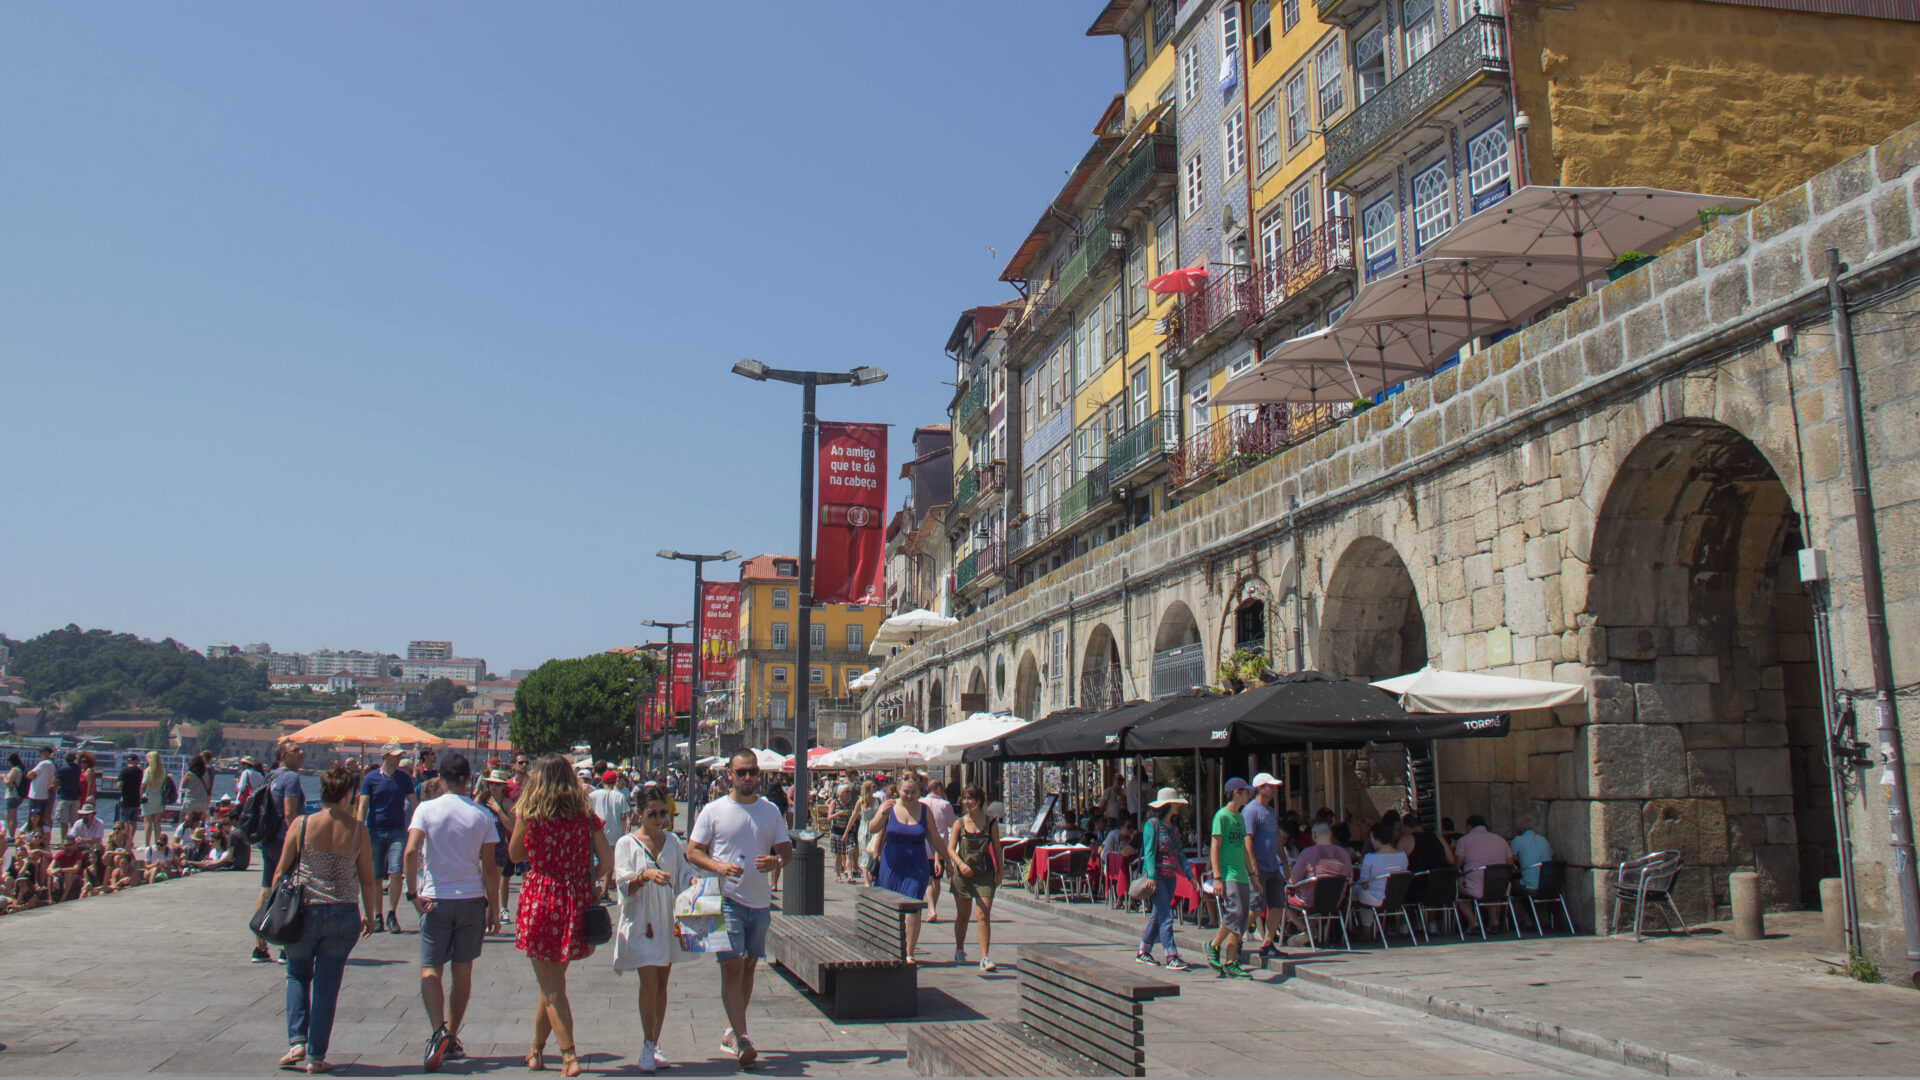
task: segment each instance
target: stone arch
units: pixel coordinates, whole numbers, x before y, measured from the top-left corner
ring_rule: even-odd
[[[1029,650],[1021,655],[1014,683],[1014,715],[1026,720],[1039,719],[1041,682],[1038,662],[1033,652]]]
[[[1117,639],[1105,622],[1094,624],[1081,650],[1080,686],[1076,704],[1087,707],[1108,708],[1116,706],[1126,699],[1127,686]]]
[[[1221,618],[1217,654],[1224,658],[1243,648],[1258,648],[1271,658],[1283,650],[1280,628],[1275,619],[1276,609],[1273,590],[1264,578],[1258,575],[1246,575],[1228,594]]]
[[[986,672],[983,666],[975,665],[971,670],[968,680],[968,687],[966,693],[970,695],[979,695],[980,700],[990,702]]]
[[[1155,633],[1151,684],[1153,697],[1163,697],[1197,685],[1210,685],[1212,678],[1197,620],[1185,601],[1174,600],[1164,607]]]
[[[936,677],[930,682],[927,699],[927,730],[945,726],[947,722],[942,680]]]
[[[1608,804],[1591,846],[1597,864],[1653,850],[1678,849],[1690,865],[1706,869],[1689,885],[1693,913],[1724,901],[1726,870],[1750,866],[1760,872],[1763,898],[1769,903],[1811,905],[1818,902],[1818,880],[1838,873],[1810,605],[1793,564],[1804,537],[1802,520],[1780,475],[1759,447],[1736,429],[1715,421],[1688,418],[1653,429],[1622,458],[1595,523],[1584,621],[1593,627],[1597,663],[1588,735],[1592,797]]]
[[[1346,546],[1328,579],[1314,656],[1315,666],[1330,673],[1376,680],[1420,669],[1431,655],[1425,619],[1412,575],[1394,545],[1376,536],[1361,536]]]

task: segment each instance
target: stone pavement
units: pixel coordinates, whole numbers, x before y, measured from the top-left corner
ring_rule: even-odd
[[[144,1074],[267,1075],[284,1047],[282,968],[248,964],[244,920],[258,891],[256,876],[210,875],[0,918],[0,1077]],[[1279,990],[1277,972],[1253,982],[1216,980],[1203,969],[1181,978],[1183,995],[1148,1006],[1151,1075],[1629,1075],[1633,1070],[1513,1036],[1323,989]],[[912,1022],[834,1024],[783,975],[762,971],[749,1025],[763,1058],[753,1071],[771,1075],[893,1076],[907,1073],[904,1048],[911,1023],[1005,1019],[1015,1012],[1017,945],[1036,942],[1076,944],[1109,963],[1130,964],[1129,935],[1083,921],[1079,912],[1033,911],[1009,904],[994,951],[1003,971],[984,978],[975,967],[937,962],[951,956],[951,926],[929,926],[921,952],[921,1018]],[[426,1030],[417,994],[416,937],[410,932],[363,941],[350,962],[330,1056],[347,1076],[417,1073]],[[448,1064],[447,1075],[522,1071],[535,987],[527,963],[504,938],[491,941],[476,970],[476,988],[464,1035],[473,1059]],[[630,1073],[639,1040],[634,979],[615,976],[600,955],[574,965],[571,986],[583,1055],[592,1073]],[[739,1071],[716,1050],[723,1021],[713,963],[696,959],[675,972],[664,1047],[679,1064],[669,1075],[717,1075]],[[830,911],[851,909],[850,889],[830,884]]]
[[[1645,939],[1563,936],[1437,941],[1434,945],[1386,950],[1357,941],[1354,952],[1287,950],[1290,959],[1272,964],[1287,988],[1323,987],[1670,1075],[1920,1075],[1920,996],[1903,986],[1863,984],[1831,973],[1818,912],[1767,915],[1767,940],[1736,942],[1727,923],[1697,927],[1687,936],[1650,935]],[[1117,932],[1142,925],[1141,916],[1075,903],[1072,918]],[[1042,906],[1064,911],[1067,905],[1014,893],[1003,907]],[[1184,927],[1180,940],[1183,950],[1198,950],[1204,933]]]

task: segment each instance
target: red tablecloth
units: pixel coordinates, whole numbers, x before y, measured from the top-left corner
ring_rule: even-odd
[[[1091,850],[1083,846],[1065,845],[1049,845],[1037,847],[1034,852],[1034,856],[1029,866],[1027,880],[1029,884],[1038,884],[1045,881],[1053,859],[1064,856],[1070,852],[1078,850],[1084,851]],[[1062,858],[1062,868],[1066,864]]]

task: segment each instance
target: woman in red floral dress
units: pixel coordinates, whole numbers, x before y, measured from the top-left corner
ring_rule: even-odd
[[[614,859],[600,819],[592,813],[585,793],[565,758],[549,753],[534,764],[516,805],[516,823],[508,850],[513,861],[528,863],[516,916],[516,946],[530,957],[539,987],[533,1043],[526,1060],[530,1069],[543,1069],[543,1051],[549,1032],[556,1038],[563,1060],[563,1077],[580,1075],[566,982],[568,962],[588,956],[593,948],[584,935],[583,912],[594,899],[594,880],[609,873]]]

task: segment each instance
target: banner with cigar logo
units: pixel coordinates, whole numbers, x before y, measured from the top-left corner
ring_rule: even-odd
[[[884,519],[886,504],[886,425],[822,422],[818,425],[818,521],[815,546],[813,595],[815,604],[879,604],[883,602],[884,566]]]

